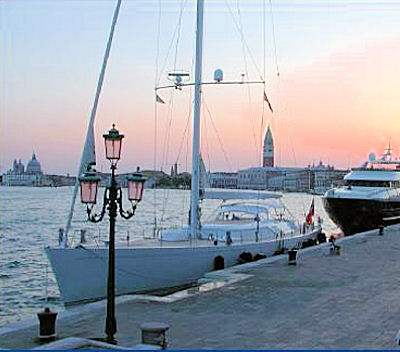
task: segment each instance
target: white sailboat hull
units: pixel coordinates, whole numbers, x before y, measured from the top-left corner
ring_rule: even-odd
[[[283,246],[287,248],[298,247],[301,242],[310,238],[315,238],[320,231],[320,226],[307,234],[286,238],[282,241],[270,241],[227,245],[223,242],[215,246],[210,243],[210,245],[178,247],[169,246],[157,247],[129,247],[116,249],[116,295],[153,291],[185,285],[195,282],[208,272],[214,270],[214,259],[219,256],[223,257],[225,268],[237,264],[240,253],[249,252],[253,255],[260,253],[270,256],[277,250]],[[62,299],[66,305],[86,301],[104,298],[106,294],[108,248],[79,248],[46,248],[46,252],[50,261],[58,283]]]

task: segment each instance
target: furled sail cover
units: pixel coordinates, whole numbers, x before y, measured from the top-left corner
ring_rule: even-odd
[[[94,128],[93,123],[88,129],[86,140],[82,157],[81,172],[85,172],[88,168],[88,167],[96,164],[95,145],[94,132]]]
[[[200,188],[201,192],[205,192],[204,191],[208,186],[209,188],[209,183],[208,174],[202,157],[200,155],[200,180],[199,178],[200,184]]]

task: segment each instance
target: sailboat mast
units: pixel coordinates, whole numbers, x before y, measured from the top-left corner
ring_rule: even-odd
[[[197,238],[199,234],[199,186],[200,142],[200,121],[201,99],[202,67],[202,57],[203,35],[203,18],[204,0],[197,0],[196,39],[195,75],[194,109],[193,130],[192,161],[191,195],[191,210],[190,214],[191,232],[191,238]]]

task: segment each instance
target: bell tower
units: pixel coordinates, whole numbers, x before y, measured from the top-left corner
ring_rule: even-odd
[[[270,125],[268,125],[267,131],[265,135],[263,149],[263,167],[274,167],[274,143],[272,133],[270,127]]]

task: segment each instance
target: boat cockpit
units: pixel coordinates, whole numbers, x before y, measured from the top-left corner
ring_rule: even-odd
[[[229,223],[234,224],[245,223],[260,222],[270,220],[277,221],[282,220],[280,221],[286,220],[287,210],[280,200],[271,200],[265,204],[257,204],[255,205],[246,203],[246,204],[237,203],[229,204],[221,204],[211,216],[205,221],[208,223],[221,224],[225,224]]]

